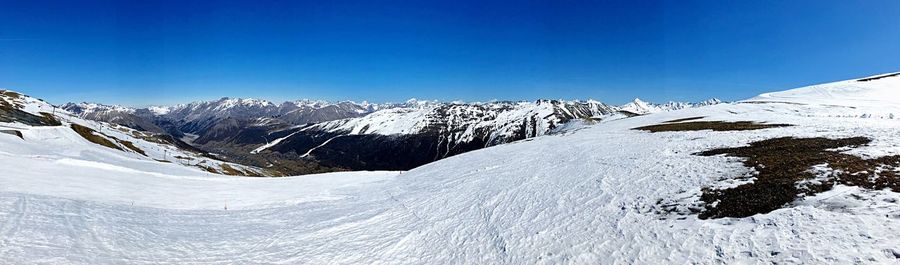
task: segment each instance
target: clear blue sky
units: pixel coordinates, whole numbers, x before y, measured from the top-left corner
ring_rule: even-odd
[[[497,99],[515,100],[544,98],[581,99],[591,98],[618,104],[637,97],[652,101],[705,99],[713,96],[728,100],[744,99],[762,92],[900,70],[900,1],[526,1],[90,1],[0,0],[0,87],[14,89],[58,103],[70,101],[89,101],[130,105],[167,104],[223,97],[251,97],[281,100],[304,98],[339,100],[402,101],[409,98],[478,101]]]

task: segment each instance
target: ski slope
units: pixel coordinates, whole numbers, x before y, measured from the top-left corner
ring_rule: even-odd
[[[845,151],[862,156],[900,155],[899,121],[887,116],[897,104],[887,98],[877,103],[838,95],[852,84],[862,93],[886,96],[900,88],[894,78],[838,84],[821,88],[829,94],[765,94],[751,100],[608,121],[563,134],[544,136],[458,155],[405,172],[370,172],[338,173],[274,179],[204,176],[176,166],[146,168],[138,164],[98,159],[84,154],[76,161],[42,157],[14,148],[19,138],[0,133],[1,168],[15,170],[0,175],[0,255],[7,263],[90,264],[476,264],[754,264],[760,263],[865,264],[900,263],[900,193],[841,186],[775,211],[746,218],[699,219],[694,215],[671,216],[655,211],[658,200],[695,198],[702,187],[722,185],[722,179],[751,172],[738,159],[724,156],[701,157],[692,154],[713,148],[745,145],[750,142],[778,137],[873,137],[871,145]],[[796,126],[750,131],[695,131],[651,133],[631,129],[675,119],[701,116],[707,121],[750,121],[792,124]],[[883,116],[832,116],[834,102],[865,112],[882,106]]]

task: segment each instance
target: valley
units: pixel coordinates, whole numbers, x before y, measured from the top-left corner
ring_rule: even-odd
[[[388,103],[382,104],[301,100],[278,104],[263,100],[223,98],[215,101],[208,101],[164,107],[159,106],[140,109],[91,103],[67,103],[62,108],[82,118],[116,124],[139,130],[151,127],[148,131],[170,135],[206,152],[212,153],[227,161],[266,168],[281,175],[291,175],[351,170],[407,170],[451,156],[483,148],[549,134],[560,133],[586,125],[633,116],[722,103],[716,99],[695,103],[671,102],[659,105],[638,100],[621,106],[611,106],[595,100],[579,101],[541,100],[530,102],[447,103],[411,100],[404,103]]]
[[[59,125],[39,117],[48,104],[25,95],[5,96],[5,104],[31,116],[14,111],[2,125],[23,135],[0,134],[0,216],[0,254],[10,263],[379,263],[481,263],[504,264],[624,263],[897,263],[900,228],[900,196],[895,191],[899,143],[896,134],[900,101],[892,94],[900,90],[898,77],[856,79],[763,94],[748,100],[603,120],[560,133],[547,133],[454,155],[407,170],[338,172],[281,178],[253,178],[223,175],[227,168],[265,173],[266,169],[220,161],[152,138],[124,126],[86,120],[65,111],[57,112]],[[293,132],[348,127],[342,134],[281,133],[282,140],[259,153],[263,154],[283,146],[303,145],[310,156],[337,155],[366,141],[378,146],[388,140],[352,140],[375,128],[367,124],[392,124],[389,119],[384,123],[339,120],[293,127]],[[107,140],[118,149],[91,142],[71,129],[72,123],[92,129],[91,135]],[[146,154],[134,151],[121,141],[129,141]],[[533,128],[544,128],[541,120],[535,120]],[[248,153],[262,145],[248,145]],[[299,135],[313,140],[297,141]]]

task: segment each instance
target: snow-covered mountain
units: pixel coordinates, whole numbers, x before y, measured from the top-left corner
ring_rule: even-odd
[[[347,101],[332,103],[323,101],[303,100],[285,102],[278,104],[265,100],[256,99],[222,98],[214,101],[202,101],[165,107],[157,106],[137,110],[142,116],[151,120],[158,124],[163,123],[173,126],[167,129],[175,134],[188,133],[202,136],[222,122],[233,123],[237,120],[243,126],[251,126],[259,122],[270,124],[281,123],[292,125],[312,123],[360,116],[376,110],[377,106],[366,103],[358,103]]]
[[[176,137],[195,142],[200,145],[211,143],[215,145],[230,144],[234,137],[243,133],[248,129],[255,131],[262,127],[265,131],[285,128],[294,125],[319,122],[360,116],[376,110],[379,106],[364,102],[360,104],[348,101],[333,103],[323,101],[301,100],[276,104],[267,100],[222,98],[214,101],[201,101],[171,106],[154,106],[146,108],[132,108],[91,103],[67,103],[64,108],[84,118],[118,124],[141,130],[157,132],[166,132]]]
[[[350,101],[332,102],[305,99],[294,101],[289,101],[278,104],[265,100],[245,98],[227,98],[211,101],[201,101],[171,106],[155,106],[147,108],[153,114],[175,120],[195,121],[199,120],[232,118],[243,119],[253,119],[267,117],[278,118],[289,124],[303,124],[359,116],[377,110],[380,106],[368,102],[358,103]]]
[[[386,169],[405,170],[450,156],[491,146],[548,134],[562,125],[575,120],[593,123],[616,113],[616,108],[596,101],[570,101],[540,100],[535,102],[446,103],[416,103],[378,111],[362,117],[325,122],[291,129],[291,133],[287,134],[255,149],[253,153],[268,153],[295,154],[301,159],[310,159],[328,166],[353,169]]]
[[[68,104],[62,109],[41,100],[9,90],[0,90],[0,132],[18,137],[18,141],[8,138],[2,143],[4,151],[13,150],[39,157],[46,157],[65,165],[82,163],[99,167],[118,167],[120,163],[142,168],[176,168],[181,172],[193,174],[204,172],[219,174],[265,176],[271,173],[261,169],[221,161],[208,154],[166,134],[144,130],[138,130],[112,123],[84,119],[86,115],[94,118],[115,117],[127,117],[121,115],[134,113],[134,109],[94,104]],[[92,162],[96,160],[105,161],[106,165]],[[66,110],[75,109],[78,114]]]
[[[672,103],[657,105],[638,100],[620,107],[612,106],[593,100],[583,101],[540,100],[533,102],[445,103],[418,104],[381,110],[362,117],[323,122],[300,128],[292,128],[293,132],[254,149],[254,154],[268,150],[280,153],[294,153],[303,158],[311,158],[328,165],[354,169],[407,169],[450,156],[478,149],[582,127],[583,125],[635,115],[717,104],[718,100],[705,101],[701,103]]]
[[[359,116],[379,109],[380,105],[347,101],[332,103],[324,101],[304,100],[291,101],[278,104],[265,100],[244,98],[223,98],[212,101],[201,101],[171,106],[153,106],[146,108],[133,108],[114,105],[107,105],[95,103],[68,103],[63,106],[66,110],[91,119],[103,119],[108,116],[119,119],[116,115],[129,114],[144,117],[154,117],[187,123],[233,118],[238,119],[247,119],[276,118],[288,124],[304,124]],[[108,122],[116,123],[111,118]]]
[[[134,108],[115,105],[108,105],[93,103],[81,102],[83,103],[68,103],[62,106],[62,108],[74,113],[83,114],[89,114],[112,113],[125,113],[134,114],[135,110]]]
[[[896,264],[900,258],[900,178],[898,126],[900,75],[883,75],[765,94],[745,101],[664,112],[608,121],[566,133],[534,138],[458,155],[402,172],[344,172],[288,178],[232,178],[210,176],[177,164],[135,161],[92,149],[72,150],[56,146],[81,136],[44,129],[61,126],[29,126],[24,141],[15,135],[0,132],[0,217],[0,249],[5,263],[131,263],[436,264]],[[0,106],[7,114],[3,126],[23,127],[22,122],[41,122],[44,109],[26,103],[27,117]],[[699,217],[726,205],[743,214],[736,216]],[[661,126],[662,131],[644,130],[645,126]],[[767,201],[776,208],[758,209]],[[770,176],[790,173],[773,181]]]
[[[648,102],[636,98],[631,102],[627,103],[618,107],[619,110],[635,114],[642,115],[661,112],[677,110],[688,108],[705,106],[718,104],[722,103],[720,99],[714,98],[695,103],[670,101],[664,104],[656,104]]]
[[[616,111],[621,111],[636,114],[645,114],[721,103],[717,98],[697,103],[671,102],[664,104],[655,104],[636,99],[632,102],[621,106],[611,106],[592,100],[575,105],[576,101],[548,100],[539,100],[535,102],[502,102],[476,103],[427,101],[411,99],[403,103],[372,104],[367,102],[359,103],[350,101],[332,102],[305,99],[278,104],[265,100],[245,98],[223,98],[213,101],[201,101],[171,106],[153,106],[146,108],[135,108],[95,103],[66,103],[63,108],[84,118],[115,123],[139,129],[155,129],[134,120],[143,118],[157,124],[163,120],[174,123],[184,132],[200,134],[207,130],[218,121],[227,119],[246,120],[271,124],[280,122],[291,125],[299,125],[359,117],[381,110],[402,109],[397,111],[388,111],[379,114],[381,119],[396,114],[402,116],[415,110],[427,112],[438,108],[453,108],[457,111],[467,112],[462,105],[485,110],[507,110],[519,105],[518,109],[525,109],[530,104],[545,102],[565,102],[569,106],[557,106],[561,111],[553,116],[577,116],[581,118],[598,117]],[[551,118],[546,125],[553,127],[558,118]],[[603,113],[577,113],[581,111],[595,112],[601,109]],[[396,117],[388,120],[403,120],[409,117]],[[387,131],[381,134],[401,133]],[[568,108],[576,112],[568,113]],[[378,122],[375,117],[372,122]],[[357,121],[364,123],[368,121]]]
[[[612,106],[595,100],[579,101],[549,100],[538,100],[534,102],[515,102],[503,101],[484,103],[464,103],[460,102],[444,103],[433,102],[426,104],[416,103],[412,105],[398,106],[357,118],[346,119],[324,122],[307,127],[306,130],[314,130],[352,134],[374,134],[387,135],[416,133],[429,130],[437,130],[451,132],[448,137],[449,141],[461,142],[472,141],[475,137],[474,132],[479,131],[490,132],[487,142],[503,142],[505,138],[513,138],[522,134],[524,138],[544,135],[551,132],[563,124],[575,120],[587,120],[598,121],[602,119],[617,118],[618,112],[627,112],[635,114],[646,114],[719,104],[720,100],[712,99],[696,103],[678,102],[669,102],[665,104],[655,104],[635,99],[634,101],[620,106]]]
[[[542,100],[531,102],[517,102],[501,101],[481,103],[447,102],[411,99],[402,103],[386,103],[382,104],[304,100],[291,101],[277,104],[266,100],[224,98],[213,101],[202,101],[166,107],[158,106],[138,109],[92,103],[66,104],[64,108],[84,118],[124,125],[135,129],[168,133],[204,150],[222,154],[233,161],[259,166],[271,165],[274,153],[288,155],[275,164],[299,160],[316,162],[339,168],[360,169],[406,169],[449,156],[494,145],[575,129],[606,119],[610,119],[719,103],[717,99],[698,103],[683,103],[671,102],[661,105],[644,102],[639,100],[622,106],[612,106],[593,100],[582,101]],[[379,160],[387,153],[402,154],[410,158],[378,162],[366,160],[374,159]],[[344,157],[360,157],[349,160]],[[366,145],[355,144],[366,141]],[[415,150],[406,148],[418,146]]]
[[[66,103],[61,108],[74,114],[81,118],[90,120],[99,121],[126,126],[133,129],[157,133],[165,133],[166,131],[157,125],[147,109],[138,109],[122,106],[83,102],[81,103]]]
[[[535,102],[499,102],[467,104],[461,103],[436,104],[421,106],[389,109],[358,118],[340,120],[318,123],[305,129],[351,134],[377,134],[386,135],[419,133],[429,131],[437,131],[448,132],[447,140],[454,143],[469,142],[480,136],[488,137],[484,141],[489,144],[495,144],[510,138],[532,137],[546,134],[560,125],[574,119],[600,119],[615,112],[616,108],[597,101],[578,102],[573,101],[540,100]],[[489,135],[478,135],[477,132],[485,132]]]

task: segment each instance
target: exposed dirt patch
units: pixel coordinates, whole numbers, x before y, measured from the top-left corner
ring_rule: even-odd
[[[19,122],[27,125],[36,126],[58,126],[62,124],[51,115],[52,114],[41,112],[39,116],[20,110],[18,107],[2,103],[6,103],[0,99],[0,122]]]
[[[133,151],[142,155],[147,156],[145,152],[141,149],[135,146],[132,142],[128,141],[120,140],[117,139],[118,142],[127,148]]]
[[[0,95],[1,95],[12,98],[18,98],[22,95],[16,92],[5,90],[0,90]]]
[[[130,141],[121,140],[117,138],[109,136],[104,137],[99,133],[90,128],[81,125],[75,124],[71,124],[71,128],[84,138],[93,143],[105,146],[111,148],[119,150],[125,151],[121,146],[123,146],[130,150],[147,157],[147,155],[144,150],[141,149],[134,145],[134,143]],[[115,143],[122,144],[120,146]]]
[[[213,168],[208,166],[200,165],[196,165],[199,167],[203,169],[208,172],[216,174],[219,174],[220,172]]]
[[[819,138],[798,138],[784,137],[754,142],[745,147],[715,149],[698,153],[702,156],[723,155],[745,158],[745,166],[754,168],[757,172],[754,182],[727,189],[717,189],[703,188],[700,200],[706,205],[699,215],[700,219],[731,217],[745,217],[761,213],[766,213],[784,207],[800,197],[812,195],[829,190],[836,184],[849,185],[878,190],[888,188],[896,192],[900,191],[900,178],[897,170],[900,166],[900,156],[889,156],[873,159],[864,159],[854,155],[844,154],[833,149],[840,148],[848,148],[868,144],[871,140],[864,137],[858,137],[837,139]],[[813,166],[825,166],[830,170],[824,175],[812,172]]]
[[[9,108],[19,108],[23,107],[17,102],[21,95],[15,92],[10,91],[6,90],[0,90],[0,107]]]
[[[113,142],[98,134],[93,129],[73,123],[71,124],[71,128],[80,135],[87,140],[93,143],[97,144],[111,148],[124,151],[122,148],[115,144]]]
[[[688,121],[696,120],[704,118],[703,116],[700,116],[696,117],[691,117],[676,119],[663,122],[665,123],[672,123]]]
[[[195,159],[191,157],[180,156],[176,155],[175,157],[174,155],[174,158],[184,160],[191,160]]]
[[[226,175],[236,176],[257,177],[263,177],[263,175],[253,170],[247,169],[242,170],[231,166],[228,164],[223,164],[219,167],[221,167],[221,172]]]
[[[239,170],[234,168],[227,164],[222,164],[221,167],[223,173],[227,175],[236,176],[241,176],[245,175],[245,173]]]
[[[735,131],[754,130],[780,127],[793,126],[789,124],[762,124],[749,121],[726,122],[722,121],[693,121],[689,122],[666,123],[633,128],[636,130],[642,130],[652,132],[690,131],[708,130],[719,131]]]
[[[43,112],[39,112],[40,115],[41,113],[41,119],[44,124],[51,126],[58,126],[62,125],[60,121],[59,121],[50,113]]]
[[[0,130],[0,133],[3,133],[13,135],[18,137],[24,140],[24,136],[23,135],[20,131],[16,130]]]

